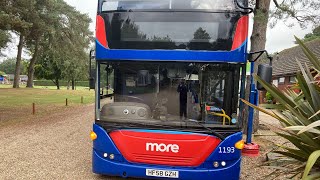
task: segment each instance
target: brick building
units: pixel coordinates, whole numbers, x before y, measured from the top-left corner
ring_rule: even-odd
[[[307,64],[308,68],[312,68],[312,64],[311,63],[308,59],[303,52],[303,50],[298,46],[297,46],[281,51],[280,53],[274,57],[273,64],[273,68],[272,83],[277,87],[282,90],[284,90],[291,87],[296,81],[295,77],[296,77],[297,72],[301,71],[296,61],[299,61],[302,65]],[[304,44],[316,55],[316,57],[320,58],[320,39],[318,39],[311,41]],[[260,96],[260,103],[264,101],[265,93],[261,93]]]

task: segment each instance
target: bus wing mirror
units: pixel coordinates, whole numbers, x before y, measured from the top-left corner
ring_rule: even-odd
[[[272,66],[269,64],[262,64],[258,65],[258,70],[257,74],[260,78],[268,83],[271,83],[272,77]],[[257,85],[257,89],[263,91],[266,89],[258,82]]]

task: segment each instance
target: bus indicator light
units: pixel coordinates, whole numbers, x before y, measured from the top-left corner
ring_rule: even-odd
[[[246,143],[242,140],[238,141],[235,145],[235,146],[237,149],[242,150],[244,148],[245,144]]]
[[[97,134],[95,132],[91,131],[90,136],[91,140],[93,140],[97,139]]]

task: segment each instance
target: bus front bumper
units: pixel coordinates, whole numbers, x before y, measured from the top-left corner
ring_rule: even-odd
[[[154,165],[139,164],[123,162],[113,161],[108,158],[105,158],[99,155],[99,153],[95,150],[93,150],[93,157],[92,162],[93,172],[97,174],[113,176],[118,176],[126,178],[129,177],[147,178],[158,179],[171,179],[171,178],[163,178],[147,176],[146,173],[146,169],[151,169],[171,171],[178,171],[178,178],[173,178],[172,179],[195,180],[193,179],[200,180],[226,179],[231,180],[237,180],[240,178],[240,174],[241,158],[234,163],[230,166],[224,168],[210,169],[206,168],[180,167],[160,166]]]

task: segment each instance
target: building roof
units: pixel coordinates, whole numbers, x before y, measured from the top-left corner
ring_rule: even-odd
[[[273,66],[273,76],[287,75],[296,74],[300,69],[296,61],[296,60],[300,61],[304,66],[305,62],[311,69],[312,65],[308,59],[303,52],[302,48],[300,46],[296,46],[291,48],[281,51],[278,55],[274,57]],[[319,59],[320,57],[320,38],[309,42],[304,43]]]

